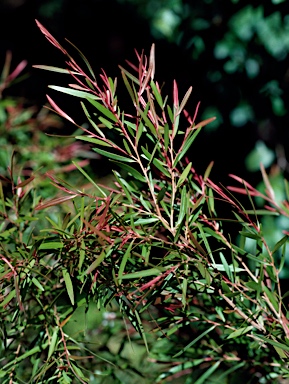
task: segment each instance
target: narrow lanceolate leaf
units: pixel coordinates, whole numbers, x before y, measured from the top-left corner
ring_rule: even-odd
[[[139,80],[133,75],[124,68],[123,67],[119,65],[119,67],[123,73],[135,83],[138,85],[140,84]]]
[[[96,80],[95,77],[94,73],[87,59],[83,53],[71,42],[67,39],[66,39],[69,43],[70,44],[76,49],[86,65],[90,73],[94,80]]]
[[[105,247],[105,248],[101,253],[101,254],[97,256],[97,257],[93,262],[87,269],[85,273],[88,274],[89,274],[99,266],[105,258],[105,257],[110,255],[113,249],[112,246],[114,245],[109,245],[111,246]]]
[[[133,89],[130,84],[124,71],[121,71],[121,72],[123,79],[125,85],[134,104],[136,101],[137,96],[135,94]]]
[[[182,190],[181,196],[180,211],[179,216],[177,221],[176,226],[178,226],[182,223],[185,216],[188,211],[188,207],[189,201],[186,191],[186,186],[184,186]]]
[[[152,81],[154,79],[155,69],[155,44],[153,43],[151,47],[149,61],[149,68],[151,71],[151,77]]]
[[[157,88],[157,87],[153,80],[150,83],[151,89],[152,87],[153,94],[157,102],[162,109],[164,104],[162,98],[162,97],[158,89]]]
[[[75,136],[76,139],[89,142],[93,144],[101,145],[103,146],[112,147],[112,145],[105,140],[97,139],[93,137],[85,136]]]
[[[177,188],[179,188],[183,183],[183,182],[187,180],[188,175],[190,172],[192,165],[191,161],[186,167],[182,174],[181,175],[179,179],[177,184]]]
[[[67,69],[60,68],[52,66],[40,65],[33,65],[33,68],[41,69],[54,72],[66,74],[83,75],[79,73],[74,71],[70,71]]]
[[[157,196],[157,203],[160,203],[163,199],[167,190],[167,187],[163,187],[160,191]]]
[[[135,136],[136,145],[138,145],[139,140],[144,130],[144,126],[142,122],[140,122],[137,128],[136,137]]]
[[[100,99],[100,98],[88,92],[81,91],[70,88],[58,86],[50,85],[48,87],[54,90],[67,94],[81,98]]]
[[[72,162],[76,167],[86,178],[90,183],[91,181],[91,184],[95,186],[98,191],[100,192],[103,197],[104,197],[108,196],[106,194],[98,184],[83,170],[76,162]]]
[[[165,163],[161,162],[159,159],[155,158],[154,157],[153,162],[154,166],[160,170],[161,172],[162,173],[169,178],[171,178],[171,174],[169,172],[165,167]]]
[[[74,305],[74,295],[73,286],[69,272],[68,273],[67,269],[63,269],[62,271],[65,284],[68,295],[72,305]]]
[[[125,268],[127,261],[131,254],[131,250],[133,245],[134,239],[129,245],[124,255],[123,255],[121,263],[119,268],[118,277],[118,281],[120,285],[122,281],[122,278]]]
[[[288,235],[286,235],[282,238],[276,243],[272,251],[272,255],[288,240]]]
[[[155,136],[157,136],[156,132],[156,128],[155,127],[151,121],[147,116],[148,112],[150,106],[148,102],[144,111],[141,110],[141,108],[137,107],[136,108],[143,120],[146,126],[150,129],[151,133]]]
[[[88,96],[87,99],[92,105],[96,108],[104,115],[109,119],[115,122],[119,121],[118,120],[118,118],[106,107],[100,103],[94,100],[93,99],[92,97]]]
[[[214,163],[215,162],[211,161],[206,170],[204,174],[204,180],[205,182],[208,178],[211,172],[212,168],[214,164]]]
[[[177,115],[179,115],[181,113],[185,106],[191,94],[192,90],[192,86],[191,86],[186,93],[182,101],[180,106],[177,111]]]
[[[133,279],[146,277],[151,276],[157,276],[161,274],[161,270],[158,268],[152,268],[150,269],[144,270],[131,273],[126,274],[122,276],[122,279]]]
[[[227,338],[228,339],[235,338],[245,334],[250,331],[255,327],[252,326],[246,326],[248,327],[243,327],[238,329],[238,330],[232,332]]]
[[[265,183],[267,195],[273,200],[275,200],[275,194],[273,189],[270,183],[269,179],[267,175],[264,167],[262,163],[261,162],[260,167],[261,171],[264,183]]]
[[[131,174],[134,178],[142,182],[146,182],[146,178],[138,171],[132,167],[126,164],[124,164],[120,162],[114,162],[117,163],[119,167],[125,170]]]
[[[102,131],[93,120],[90,115],[89,112],[88,112],[86,107],[82,101],[81,104],[81,105],[83,109],[85,114],[87,117],[89,121],[96,131],[101,137],[105,138],[105,136],[103,132]]]
[[[185,143],[181,150],[178,153],[176,157],[174,162],[173,167],[175,167],[179,161],[183,158],[191,146],[199,132],[200,132],[200,129],[197,129],[187,138]]]
[[[206,334],[210,333],[210,332],[216,328],[216,325],[212,325],[209,329],[206,330],[197,337],[186,346],[183,349],[173,356],[173,358],[177,357],[181,355],[188,349],[200,340],[202,340]]]
[[[129,157],[126,157],[109,152],[102,150],[98,148],[93,148],[93,150],[101,155],[117,161],[124,162],[135,162],[135,160]]]
[[[59,333],[59,329],[60,328],[56,327],[50,340],[49,348],[48,353],[47,359],[48,361],[53,354],[54,353],[57,341],[58,331]]]
[[[49,207],[58,205],[66,201],[73,199],[78,195],[76,194],[72,194],[74,195],[68,195],[57,198],[52,199],[48,201],[39,203],[35,208],[35,210],[39,210],[44,209]]]
[[[47,98],[52,107],[54,108],[55,112],[56,112],[61,116],[74,124],[76,124],[72,118],[68,115],[59,107],[58,106],[50,97],[51,96],[46,95]]]

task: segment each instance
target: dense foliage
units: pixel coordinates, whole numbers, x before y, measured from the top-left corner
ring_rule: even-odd
[[[88,125],[80,125],[48,96],[52,109],[78,128],[73,140],[92,146],[93,153],[111,160],[114,180],[96,181],[86,164],[79,161],[71,150],[67,159],[74,158],[73,167],[82,177],[79,182],[70,174],[47,171],[46,175],[59,192],[56,196],[49,187],[50,197],[45,196],[34,182],[39,170],[35,163],[28,164],[21,147],[1,171],[0,213],[2,218],[0,239],[1,325],[2,336],[0,377],[3,383],[75,383],[159,383],[177,379],[179,383],[234,383],[243,380],[249,383],[275,383],[289,374],[286,362],[289,350],[286,293],[282,289],[280,277],[285,261],[288,232],[284,232],[273,245],[269,245],[260,220],[260,216],[289,218],[287,181],[283,181],[287,199],[279,202],[263,166],[261,171],[266,190],[262,193],[237,176],[232,177],[241,185],[226,189],[211,180],[210,175],[213,163],[209,163],[203,176],[197,173],[188,154],[199,133],[214,117],[197,122],[198,105],[193,113],[186,109],[192,87],[180,98],[176,81],[172,86],[172,97],[164,95],[155,75],[155,49],[153,44],[149,57],[137,52],[137,64],[127,62],[129,70],[120,66],[123,81],[132,102],[129,107],[117,99],[117,81],[109,78],[103,70],[97,79],[83,53],[85,71],[39,22],[39,28],[49,41],[66,56],[66,68],[36,66],[71,77],[68,87],[50,86],[53,90],[79,98]],[[218,218],[217,209],[222,204],[229,205],[233,213],[226,220],[239,229],[239,240],[235,241],[223,226],[224,219]],[[232,193],[245,194],[247,207],[243,207]],[[263,210],[255,208],[255,197],[266,202]],[[3,109],[5,121],[10,119],[9,109]],[[33,136],[34,131],[22,129],[24,135]],[[38,126],[37,119],[30,122]]]

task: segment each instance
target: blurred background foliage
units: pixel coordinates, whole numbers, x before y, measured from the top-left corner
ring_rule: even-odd
[[[46,102],[47,84],[67,85],[64,76],[32,69],[33,64],[63,65],[61,55],[45,41],[37,29],[33,19],[38,18],[61,42],[67,37],[86,55],[96,73],[104,68],[110,77],[118,76],[117,64],[123,64],[125,59],[134,60],[134,49],[148,51],[152,43],[156,42],[157,74],[169,89],[174,78],[178,81],[180,92],[184,94],[189,86],[193,85],[193,96],[188,106],[193,108],[201,100],[199,119],[216,116],[216,120],[207,126],[199,136],[199,145],[190,156],[197,172],[203,173],[211,159],[215,162],[212,173],[213,179],[226,185],[230,184],[229,173],[236,174],[264,190],[259,169],[260,161],[264,165],[277,194],[281,200],[286,198],[283,177],[288,177],[289,135],[288,125],[289,81],[289,9],[287,0],[272,0],[264,2],[244,0],[108,0],[1,0],[0,5],[0,62],[4,62],[7,50],[12,50],[12,65],[24,59],[28,62],[26,69],[27,79],[9,88],[9,95],[23,97],[39,108]],[[39,144],[42,149],[35,154],[23,140],[22,152],[38,158],[40,167],[47,165],[56,151],[50,147],[56,145],[50,138],[44,143],[40,141],[44,136],[39,132]],[[282,231],[288,228],[288,223],[272,218],[263,219],[264,233],[273,242],[282,237]],[[26,128],[20,124],[20,128],[8,132],[5,127],[7,116],[3,112],[12,101],[3,100],[1,106],[1,125],[6,133],[1,142],[2,148],[15,134],[20,141]],[[77,100],[56,94],[52,97],[66,110],[72,112],[75,119],[81,123],[82,113]],[[93,163],[94,172],[101,176],[110,172],[110,164],[104,160],[98,160]],[[49,133],[72,133],[74,129],[66,121],[60,130],[51,121]],[[1,149],[1,162],[7,164],[10,149],[7,145],[5,151]],[[119,95],[123,101],[128,97],[125,90],[120,90]],[[283,271],[283,277],[289,277],[289,267]],[[33,110],[27,109],[24,114],[31,114]],[[257,200],[258,208],[264,203]],[[36,119],[43,118],[41,113]],[[50,164],[52,168],[55,157]]]
[[[199,119],[216,116],[216,121],[207,126],[198,139],[199,145],[190,156],[196,171],[202,173],[212,159],[216,162],[211,175],[215,182],[229,183],[228,174],[233,172],[263,189],[259,167],[260,161],[264,164],[275,192],[280,200],[286,199],[283,176],[288,177],[289,135],[288,125],[289,109],[289,12],[288,1],[270,0],[265,2],[242,0],[43,0],[1,0],[0,5],[0,68],[4,66],[7,50],[12,52],[12,68],[23,59],[27,60],[26,79],[3,92],[3,97],[0,101],[0,173],[4,177],[14,149],[20,171],[26,170],[26,177],[40,169],[42,174],[58,167],[58,176],[68,177],[75,182],[75,174],[66,172],[71,159],[77,157],[82,160],[87,158],[87,148],[75,146],[74,140],[66,142],[67,148],[62,148],[63,139],[47,137],[43,132],[73,134],[74,127],[44,112],[41,106],[46,103],[47,84],[67,85],[63,76],[31,69],[32,64],[63,66],[62,56],[46,42],[36,27],[34,19],[38,19],[61,41],[66,38],[73,42],[88,58],[96,74],[103,67],[111,77],[118,75],[117,64],[123,64],[125,59],[134,60],[134,49],[147,51],[152,43],[156,42],[157,74],[170,88],[172,79],[177,79],[181,95],[193,84],[194,90],[190,104],[193,109],[197,101],[201,100]],[[125,349],[126,338],[122,335],[115,341],[121,319],[110,318],[106,321],[104,312],[97,320],[89,311],[88,322],[90,322],[88,338],[93,338],[99,330],[99,324],[113,330],[102,335],[112,341],[101,340],[101,347],[106,344],[105,351],[117,355],[119,351],[112,348]],[[268,216],[263,220],[264,234],[272,245],[282,237],[282,230],[288,230],[288,220]],[[83,115],[77,100],[56,94],[52,97],[79,122]],[[93,164],[94,173],[101,176],[109,170],[108,165],[97,158]],[[41,178],[44,198],[53,194],[51,185]],[[81,310],[75,314],[75,328],[67,333],[80,332],[76,324],[84,321]],[[289,249],[286,254],[286,264],[281,277],[285,279],[289,277]],[[124,366],[131,357],[123,353]],[[256,206],[262,207],[263,202],[257,199]],[[124,89],[122,99],[127,97]]]

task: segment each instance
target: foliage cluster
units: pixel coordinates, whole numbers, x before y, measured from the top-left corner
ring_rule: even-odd
[[[269,245],[260,222],[261,215],[289,217],[288,192],[286,201],[278,202],[264,168],[262,174],[266,189],[263,194],[237,176],[232,177],[241,185],[226,189],[210,180],[211,162],[203,175],[197,174],[187,155],[200,130],[215,119],[211,118],[197,123],[198,106],[193,115],[185,109],[192,90],[191,86],[180,99],[177,83],[173,84],[173,97],[164,96],[155,76],[155,56],[153,45],[149,57],[137,52],[137,64],[127,63],[130,70],[120,67],[122,78],[133,104],[129,109],[121,107],[116,94],[117,81],[108,77],[104,71],[96,78],[86,58],[79,52],[86,67],[85,71],[39,22],[39,28],[48,40],[66,56],[66,68],[37,66],[73,77],[68,87],[50,86],[54,90],[79,98],[89,126],[80,126],[48,96],[53,110],[76,126],[84,134],[76,134],[74,138],[92,146],[95,153],[112,160],[114,179],[113,185],[102,185],[75,160],[73,165],[88,182],[84,185],[48,172],[47,176],[62,194],[48,199],[43,197],[33,182],[35,175],[15,175],[13,163],[1,179],[11,187],[4,188],[0,195],[1,232],[0,236],[1,330],[3,337],[0,376],[3,383],[78,383],[163,383],[176,379],[179,383],[238,382],[240,376],[249,383],[273,383],[289,375],[287,360],[289,351],[286,294],[282,289],[279,276],[284,266],[288,233],[284,233],[273,246]],[[240,239],[237,244],[223,228],[223,219],[218,218],[217,209],[222,204],[229,204],[232,209],[231,224],[239,228]],[[242,193],[247,196],[250,209],[244,208],[232,193]],[[267,203],[263,210],[255,209],[254,198],[262,198]],[[43,227],[40,220],[47,216],[47,224]],[[49,212],[58,209],[53,218]]]

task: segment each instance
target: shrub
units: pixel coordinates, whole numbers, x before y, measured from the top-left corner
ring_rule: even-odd
[[[245,193],[252,208],[246,210],[229,191],[210,180],[211,162],[204,175],[197,174],[186,154],[202,128],[214,118],[197,123],[197,109],[192,116],[185,108],[192,88],[180,100],[176,81],[173,85],[173,98],[163,97],[161,88],[155,79],[155,58],[153,45],[149,57],[137,52],[137,65],[127,62],[132,72],[120,66],[123,81],[132,100],[132,107],[120,108],[116,92],[117,81],[109,78],[103,70],[98,80],[82,53],[88,71],[83,70],[69,54],[39,22],[39,27],[48,40],[67,56],[66,69],[43,66],[37,67],[71,75],[74,82],[67,87],[50,86],[55,90],[81,98],[81,104],[90,126],[86,128],[79,125],[48,96],[51,106],[57,113],[82,129],[85,134],[74,137],[90,144],[96,153],[111,160],[115,181],[113,185],[101,185],[79,165],[74,162],[80,173],[86,177],[91,188],[71,186],[54,175],[49,175],[52,182],[64,194],[59,198],[33,200],[31,219],[52,207],[70,202],[69,213],[49,221],[50,227],[36,236],[31,229],[28,237],[13,248],[8,247],[10,234],[1,237],[2,331],[4,338],[1,374],[4,382],[33,382],[148,383],[176,381],[180,383],[237,382],[241,378],[247,382],[278,382],[278,378],[288,375],[286,361],[289,351],[287,310],[283,302],[279,274],[283,267],[287,240],[287,232],[272,248],[267,244],[259,219],[261,214],[288,216],[288,203],[277,203],[266,173],[262,171],[267,190],[263,195],[244,181],[234,176],[243,187],[231,187],[232,191]],[[223,219],[217,218],[216,207],[223,202],[230,205],[233,212],[229,221],[239,227],[240,241],[235,241],[223,228]],[[253,196],[261,196],[270,205],[262,211],[254,208]],[[17,210],[2,197],[1,204],[2,216],[7,220],[6,207]],[[16,187],[16,208],[21,205],[23,183]],[[18,220],[6,230],[17,231]],[[248,250],[245,243],[249,241],[255,245]]]

